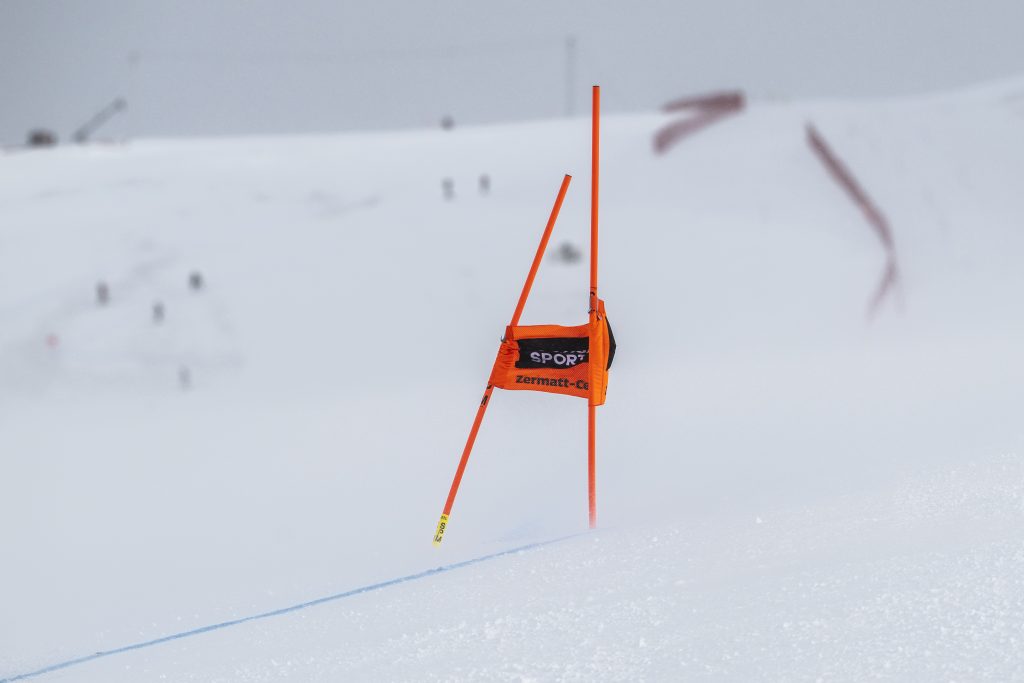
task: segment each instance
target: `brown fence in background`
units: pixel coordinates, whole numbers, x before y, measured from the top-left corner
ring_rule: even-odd
[[[663,154],[681,140],[732,114],[741,112],[745,105],[745,97],[741,91],[725,91],[677,99],[665,105],[662,109],[667,112],[683,112],[692,113],[689,117],[669,123],[655,133],[653,144],[656,153]]]
[[[806,128],[808,144],[836,182],[846,191],[848,195],[859,208],[881,242],[886,253],[887,261],[878,286],[868,305],[868,316],[872,318],[889,293],[894,291],[900,279],[900,274],[892,229],[885,217],[854,177],[851,172],[842,162],[813,125],[808,123]]]

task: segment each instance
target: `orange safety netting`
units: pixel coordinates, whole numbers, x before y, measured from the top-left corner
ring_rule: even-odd
[[[605,314],[603,301],[599,301],[597,313],[593,322],[577,326],[541,325],[508,326],[488,382],[495,387],[512,390],[534,390],[587,398],[592,406],[602,405],[605,401],[609,369],[615,352],[615,342]]]

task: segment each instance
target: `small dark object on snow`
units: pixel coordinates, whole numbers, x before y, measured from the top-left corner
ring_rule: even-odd
[[[453,117],[450,115],[446,115],[442,117],[440,124],[443,130],[453,130],[455,123]]]
[[[197,291],[201,290],[204,286],[204,282],[202,274],[198,271],[193,271],[189,276],[188,283],[190,288]]]
[[[179,367],[178,375],[179,385],[183,390],[187,390],[191,388],[191,374],[189,369],[184,366]]]
[[[48,147],[57,145],[57,137],[55,133],[49,130],[43,129],[34,129],[28,132],[27,143],[28,147]]]
[[[481,174],[479,178],[479,190],[481,194],[485,195],[489,193],[491,185],[490,178],[488,174]]]
[[[101,281],[96,284],[96,297],[98,305],[103,306],[109,302],[110,294],[108,285],[105,282]]]
[[[442,182],[442,187],[445,200],[450,200],[454,199],[454,181],[450,178],[445,178]]]
[[[582,255],[581,251],[569,242],[563,242],[558,248],[555,253],[557,259],[565,263],[574,263],[580,260]]]
[[[158,302],[153,303],[152,311],[152,315],[154,323],[158,324],[162,323],[165,317],[165,308],[162,302]]]

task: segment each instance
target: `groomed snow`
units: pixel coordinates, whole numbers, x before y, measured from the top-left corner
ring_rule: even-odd
[[[817,679],[1015,680],[1024,677],[1024,267],[1024,81],[1010,81],[957,93],[875,102],[761,102],[655,158],[649,142],[666,115],[607,116],[603,128],[601,288],[619,344],[607,405],[599,409],[599,530],[565,541],[304,610],[96,660],[45,675],[38,680],[96,681]],[[213,140],[149,140],[0,154],[0,680],[85,655],[278,608],[586,529],[585,403],[533,392],[496,392],[440,551],[429,542],[497,345],[563,173],[575,176],[551,244],[587,248],[589,121],[576,119],[439,131]],[[813,121],[890,218],[904,278],[900,291],[869,324],[864,311],[885,262],[878,240],[804,143],[806,121]],[[587,268],[548,256],[523,321],[577,324],[585,319]],[[100,279],[110,284],[111,303],[98,308],[93,290]],[[199,293],[186,286],[196,268],[207,284]],[[455,179],[455,201],[441,197],[445,177]],[[150,318],[156,301],[166,306],[162,325]],[[482,172],[493,182],[486,197],[476,187]]]

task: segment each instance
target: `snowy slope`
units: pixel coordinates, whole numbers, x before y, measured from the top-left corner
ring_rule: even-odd
[[[604,123],[601,287],[620,344],[607,405],[599,411],[599,532],[316,608],[99,660],[48,675],[55,680],[610,679],[742,678],[1023,677],[1021,643],[1024,489],[1021,477],[1024,293],[1024,82],[1009,82],[959,93],[880,102],[760,103],[656,158],[649,141],[666,116],[609,116]],[[0,155],[0,679],[76,657],[288,605],[585,528],[584,402],[527,392],[495,395],[440,552],[428,543],[497,343],[564,171],[575,177],[552,242],[586,247],[589,123],[580,119],[455,130],[310,137],[138,142]],[[900,296],[869,325],[863,312],[885,261],[875,235],[805,146],[803,125],[812,119],[891,219],[904,275]],[[579,323],[585,318],[586,265],[548,258],[523,321]],[[93,287],[101,278],[111,286],[111,305],[97,308]],[[185,286],[194,268],[207,279],[201,293]],[[441,198],[444,177],[455,179],[456,201]],[[481,172],[493,179],[489,196],[475,190]],[[156,300],[167,308],[163,325],[150,321]],[[191,389],[178,387],[182,367],[189,368]]]

